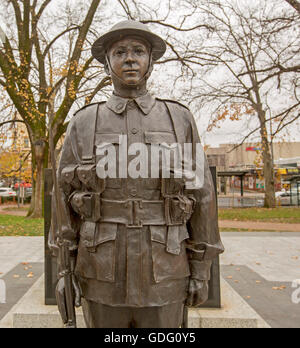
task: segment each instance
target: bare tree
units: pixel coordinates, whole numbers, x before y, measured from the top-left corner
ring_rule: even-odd
[[[159,62],[154,76],[159,94],[182,99],[190,105],[198,118],[203,112],[203,106],[210,110],[213,125],[226,115],[235,120],[245,116],[257,119],[257,128],[249,131],[241,142],[245,141],[259,130],[263,150],[264,172],[266,183],[266,206],[273,206],[275,202],[273,172],[270,143],[273,137],[299,118],[299,44],[297,40],[299,16],[284,0],[240,1],[214,0],[168,0],[163,2],[156,0],[149,2],[145,0],[103,0],[102,16],[96,13],[101,0],[89,0],[89,6],[79,0],[75,11],[73,2],[63,1],[63,10],[45,15],[47,7],[55,0],[5,0],[6,11],[11,17],[11,23],[6,30],[6,35],[0,34],[4,43],[0,48],[0,87],[5,88],[14,106],[20,114],[28,129],[33,150],[33,177],[36,192],[34,203],[41,200],[42,179],[40,174],[43,167],[48,166],[48,141],[47,122],[53,116],[53,127],[56,143],[66,129],[66,117],[74,106],[97,99],[100,91],[104,94],[111,81],[103,74],[103,68],[97,63],[93,63],[89,51],[91,44],[98,35],[106,30],[108,25],[103,25],[105,18],[111,17],[113,23],[122,18],[137,19],[151,26],[167,40],[168,52]],[[41,204],[36,204],[33,216],[41,213]],[[267,126],[272,120],[274,127],[271,135]],[[167,63],[168,69],[163,68]]]
[[[274,172],[270,144],[271,139],[284,128],[299,118],[300,99],[298,94],[299,82],[299,43],[296,33],[296,21],[277,21],[274,15],[274,4],[261,0],[258,7],[230,1],[202,1],[200,7],[209,22],[215,29],[210,44],[202,48],[201,56],[206,56],[205,61],[211,75],[205,76],[199,89],[199,95],[193,98],[201,103],[199,104],[210,103],[216,106],[216,111],[213,115],[213,125],[229,116],[233,120],[247,116],[256,117],[258,122],[257,128],[248,132],[241,143],[247,140],[254,132],[259,131],[262,145],[263,170],[265,181],[265,205],[270,208],[275,206]],[[267,126],[272,121],[277,125],[271,135]],[[215,70],[210,70],[213,65]]]
[[[66,7],[55,13],[46,11],[53,0],[6,0],[1,3],[3,13],[10,18],[5,31],[1,30],[2,45],[0,47],[0,67],[1,71],[0,82],[26,126],[30,138],[32,153],[32,170],[33,194],[30,212],[31,217],[42,217],[43,169],[48,166],[48,125],[49,119],[53,119],[52,127],[56,143],[65,131],[67,124],[65,120],[74,103],[80,98],[86,98],[87,102],[91,101],[95,94],[110,83],[109,78],[102,78],[97,86],[92,86],[88,84],[92,76],[101,76],[101,72],[98,68],[93,70],[91,56],[85,53],[88,36],[92,22],[101,0],[91,0],[77,9],[77,15],[67,2],[61,5]]]
[[[296,9],[297,12],[300,13],[300,3],[296,0],[284,0],[291,5],[294,9]]]

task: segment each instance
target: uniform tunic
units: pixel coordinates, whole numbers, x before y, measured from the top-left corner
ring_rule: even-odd
[[[138,222],[141,226],[132,227],[124,223],[123,208],[119,212],[114,202],[111,209],[101,208],[102,218],[96,224],[92,238],[90,232],[91,224],[78,216],[70,204],[71,191],[66,192],[62,183],[60,191],[64,209],[63,228],[64,237],[71,242],[71,249],[78,249],[78,254],[75,272],[78,277],[86,300],[112,306],[141,307],[161,306],[184,301],[187,295],[189,276],[201,280],[209,280],[210,274],[211,260],[223,251],[218,229],[215,195],[209,168],[205,158],[202,169],[204,177],[202,186],[192,191],[196,204],[193,214],[187,223],[171,227],[162,222],[155,211],[156,207],[152,209],[145,202],[162,200],[161,191],[161,182],[159,178],[107,178],[100,198],[108,204],[112,201],[128,202],[128,212],[137,209],[141,218]],[[120,135],[127,135],[127,149],[133,143],[160,144],[164,142],[170,144],[178,142],[171,115],[164,101],[153,98],[149,93],[134,100],[125,99],[114,95],[105,103],[100,103],[97,111],[96,132],[89,136],[94,137],[95,153],[97,148],[105,143],[113,145],[119,158],[120,151],[124,151]],[[73,193],[79,190],[76,168],[82,163],[82,146],[79,134],[83,125],[89,122],[88,116],[91,105],[79,111],[69,124],[58,171],[59,183],[63,182],[64,168],[75,168],[72,175]],[[195,144],[200,142],[194,120],[188,109],[174,102],[175,109],[182,117],[182,130],[186,142]],[[113,215],[116,210],[114,222],[107,221],[105,215]],[[127,165],[137,156],[128,154]],[[51,227],[57,232],[54,218]],[[54,243],[50,240],[50,245],[55,249]],[[97,155],[96,162],[101,158]],[[119,163],[116,171],[119,173]],[[55,201],[53,209],[55,215]]]

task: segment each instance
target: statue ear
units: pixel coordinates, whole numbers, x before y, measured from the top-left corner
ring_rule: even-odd
[[[152,73],[154,68],[154,65],[152,57],[151,57],[149,65],[149,67],[148,71],[146,75],[146,79],[148,80]]]
[[[111,75],[110,66],[108,62],[108,57],[106,56],[104,67],[106,73],[109,77]]]

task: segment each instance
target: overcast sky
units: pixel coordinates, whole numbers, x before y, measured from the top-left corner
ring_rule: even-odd
[[[248,129],[247,127],[256,125],[255,121],[246,122],[226,121],[220,125],[220,128],[216,128],[210,132],[206,131],[209,121],[209,115],[202,114],[198,115],[197,122],[200,135],[202,139],[203,143],[215,146],[224,143],[237,143],[241,138],[241,134],[247,134]],[[300,122],[298,121],[293,124],[278,140],[282,141],[283,137],[285,141],[300,141]],[[105,12],[110,13],[112,22],[116,22],[121,18],[115,15],[117,11],[114,10],[117,8],[116,1],[108,0],[102,0],[109,4],[115,4],[116,8],[107,7]],[[159,73],[155,71],[149,82],[151,85],[155,84],[155,79],[162,79],[161,73],[161,69],[159,69]],[[60,4],[64,0],[56,0],[50,5],[49,9],[58,9]],[[0,14],[0,22],[1,26],[5,31],[5,14]],[[163,2],[152,0],[151,3],[154,7]],[[101,29],[102,32],[107,31],[109,27]],[[251,140],[257,141],[258,137],[254,138]],[[159,97],[164,97],[164,95],[159,95]],[[116,16],[115,21],[114,20],[114,16]],[[148,0],[147,3],[149,5]]]

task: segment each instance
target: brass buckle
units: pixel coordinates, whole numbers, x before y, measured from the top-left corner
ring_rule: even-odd
[[[130,206],[130,217],[131,223],[126,225],[127,228],[141,228],[143,227],[142,220],[141,222],[138,218],[138,208],[143,210],[142,201],[141,199],[130,199],[126,201],[126,207]]]

